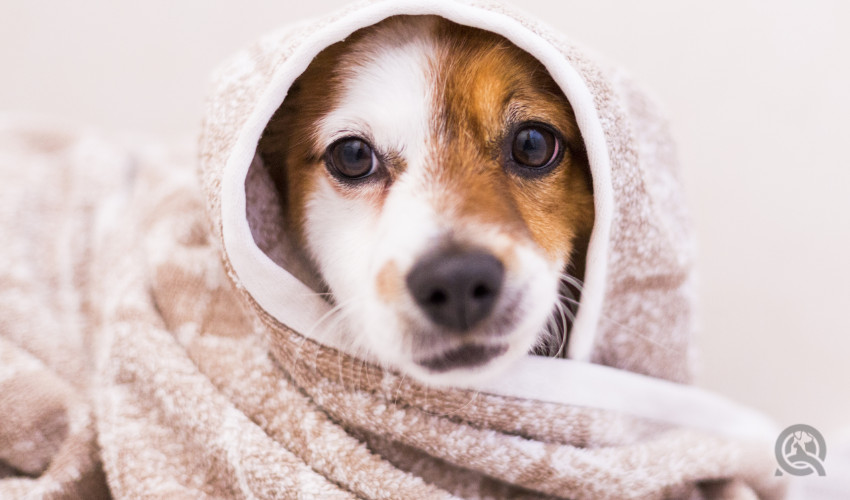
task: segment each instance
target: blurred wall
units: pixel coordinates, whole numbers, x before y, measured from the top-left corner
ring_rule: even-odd
[[[662,103],[672,121],[700,240],[702,329],[698,341],[702,354],[699,384],[773,414],[781,426],[804,421],[821,429],[829,442],[831,430],[850,426],[850,398],[844,382],[850,380],[850,167],[847,148],[850,126],[850,1],[754,1],[682,2],[674,0],[614,1],[522,0],[523,8],[628,69]],[[207,75],[218,62],[265,31],[293,20],[319,15],[342,4],[338,1],[286,2],[184,0],[140,2],[5,0],[0,7],[0,109],[55,115],[111,131],[125,131],[171,143],[195,140]]]

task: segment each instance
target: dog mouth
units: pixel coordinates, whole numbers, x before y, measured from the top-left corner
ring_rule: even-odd
[[[413,362],[433,374],[440,374],[460,369],[483,368],[495,359],[505,354],[510,348],[510,344],[519,315],[519,310],[521,295],[514,291],[504,295],[497,307],[497,311],[481,325],[469,332],[462,333],[430,328],[423,331],[415,329],[419,333],[413,337],[419,340],[415,344],[415,351],[419,351],[419,355],[413,355]]]
[[[473,368],[486,364],[492,359],[503,354],[507,351],[508,346],[504,344],[487,345],[477,344],[469,344],[453,349],[444,352],[439,355],[417,361],[415,363],[435,373],[441,373],[458,368]]]

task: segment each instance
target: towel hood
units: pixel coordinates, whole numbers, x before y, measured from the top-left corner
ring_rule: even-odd
[[[487,393],[618,410],[741,434],[765,428],[764,420],[718,397],[689,386],[693,356],[694,247],[674,150],[666,125],[654,106],[624,73],[597,62],[563,36],[498,4],[473,1],[437,0],[430,1],[400,0],[358,3],[332,15],[274,32],[224,65],[216,75],[206,111],[200,143],[200,164],[214,233],[221,238],[223,258],[230,277],[250,303],[269,322],[305,335],[331,306],[287,271],[274,189],[253,160],[262,131],[287,94],[288,88],[321,50],[358,30],[394,15],[432,15],[499,34],[542,62],[571,103],[587,150],[594,189],[595,221],[587,257],[584,291],[568,347],[568,360],[526,356],[497,379],[470,387]],[[323,343],[320,332],[310,332],[319,343]]]

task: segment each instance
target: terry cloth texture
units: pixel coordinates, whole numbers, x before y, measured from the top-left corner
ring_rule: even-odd
[[[0,498],[323,498],[426,499],[435,498],[712,499],[782,498],[784,487],[775,476],[772,435],[721,432],[687,424],[673,394],[691,394],[691,241],[672,148],[664,122],[627,77],[596,62],[563,37],[494,3],[441,1],[365,2],[313,22],[272,33],[225,65],[216,76],[203,125],[198,170],[191,161],[158,148],[115,146],[86,132],[9,118],[0,127],[0,438]],[[585,287],[568,361],[528,357],[504,375],[515,382],[493,390],[484,387],[430,388],[317,340],[308,328],[330,307],[286,272],[286,240],[276,223],[276,194],[255,155],[257,140],[292,82],[320,50],[359,29],[396,14],[434,14],[501,34],[545,63],[574,106],[591,162],[597,210]],[[613,379],[664,388],[628,405],[632,385],[612,391],[589,380],[544,377],[582,366],[617,374]],[[574,403],[608,397],[604,405]]]

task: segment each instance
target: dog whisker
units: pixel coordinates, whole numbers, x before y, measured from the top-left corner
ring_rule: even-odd
[[[555,302],[553,309],[544,328],[544,333],[541,346],[534,350],[538,353],[551,357],[564,357],[569,337],[569,331],[575,320],[575,315],[579,301],[574,299],[580,295],[583,285],[582,281],[567,273],[561,273],[559,277],[560,285],[557,296],[559,300]]]
[[[393,404],[397,404],[397,400],[398,394],[401,389],[403,385],[407,375],[406,373],[402,373],[402,376],[401,376],[391,399],[391,400]]]
[[[469,399],[462,406],[458,407],[451,411],[438,415],[444,417],[450,417],[469,407],[478,397],[481,392],[477,390],[473,390],[471,395]]]
[[[584,285],[582,281],[575,277],[567,273],[560,273],[559,279],[566,284],[570,285],[576,288],[580,293],[583,289]]]
[[[293,362],[297,363],[301,361],[301,356],[303,352],[303,345],[308,338],[312,338],[313,335],[322,324],[328,322],[326,326],[328,328],[336,327],[342,323],[350,312],[357,301],[357,296],[342,303],[337,304],[319,318],[307,332],[300,342]],[[316,351],[313,363],[315,365],[320,351]]]
[[[353,297],[346,301],[339,303],[334,306],[316,321],[307,333],[306,336],[311,338],[315,332],[319,327],[323,323],[327,320],[337,315],[342,314],[347,305],[349,305],[357,300],[357,297]]]
[[[559,312],[563,327],[563,331],[559,332],[561,341],[557,351],[553,357],[562,357],[565,346],[566,346],[568,334],[567,329],[567,316],[570,316],[571,321],[575,318],[571,315],[566,314],[565,310],[566,306],[560,301],[555,304],[557,304],[557,308]]]

